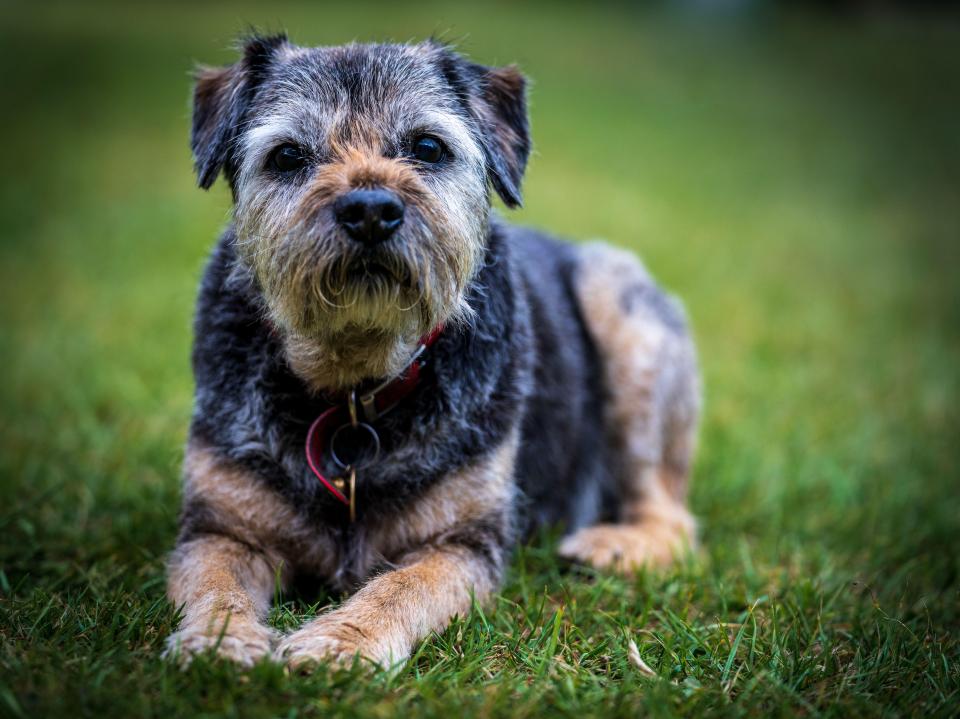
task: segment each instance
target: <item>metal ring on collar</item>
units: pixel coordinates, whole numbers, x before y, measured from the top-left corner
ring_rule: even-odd
[[[342,470],[352,469],[361,469],[375,462],[379,456],[380,450],[380,441],[379,436],[375,429],[370,425],[361,421],[355,427],[348,423],[340,426],[333,434],[329,442],[330,453],[333,460]],[[339,435],[345,428],[366,430],[372,440],[372,445],[373,449],[372,456],[367,459],[361,464],[353,464],[344,462],[340,456],[336,453],[336,441]]]

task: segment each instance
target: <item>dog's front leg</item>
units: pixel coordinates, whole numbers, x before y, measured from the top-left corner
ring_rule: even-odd
[[[224,460],[210,448],[195,440],[188,447],[185,459],[185,491],[180,540],[168,563],[168,596],[175,606],[183,608],[183,619],[178,631],[167,640],[167,652],[187,661],[197,654],[213,647],[222,656],[248,666],[270,652],[273,633],[264,623],[277,579],[285,580],[286,563],[273,547],[288,533],[297,529],[300,521],[291,507],[249,472]]]
[[[224,536],[202,535],[180,544],[171,558],[168,571],[168,595],[175,605],[183,607],[183,617],[179,630],[167,639],[167,653],[186,661],[209,649],[215,649],[219,655],[248,666],[270,652],[273,632],[262,622],[268,610],[274,582],[274,573],[267,558],[249,546]]]
[[[296,669],[322,662],[349,663],[356,654],[385,668],[406,659],[418,643],[432,632],[444,629],[454,615],[466,615],[470,611],[472,595],[481,601],[493,590],[499,578],[499,571],[492,566],[489,558],[474,550],[461,545],[443,545],[422,550],[405,558],[401,567],[374,578],[339,608],[316,619],[281,642],[277,650],[277,657]]]

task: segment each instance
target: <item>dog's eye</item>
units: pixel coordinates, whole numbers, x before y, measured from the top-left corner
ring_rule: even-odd
[[[413,141],[411,152],[412,156],[419,161],[426,163],[433,164],[438,163],[444,159],[446,155],[445,149],[441,142],[435,138],[430,136],[420,136]]]
[[[306,155],[302,148],[292,144],[283,144],[276,148],[271,154],[269,163],[272,168],[280,172],[287,173],[293,172],[303,167],[306,162]]]

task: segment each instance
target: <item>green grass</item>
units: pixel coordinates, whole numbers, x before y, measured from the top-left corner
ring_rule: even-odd
[[[5,168],[0,186],[0,368],[0,716],[551,716],[724,715],[948,716],[960,707],[960,409],[960,212],[960,24],[941,18],[712,17],[709,22],[613,7],[362,6],[74,5],[4,5],[0,27]],[[182,673],[158,656],[177,617],[164,598],[163,560],[175,536],[180,452],[190,411],[189,330],[194,293],[205,254],[229,212],[228,192],[194,190],[187,147],[188,71],[194,61],[226,62],[230,38],[248,23],[287,29],[302,43],[420,37],[438,31],[486,62],[518,61],[533,78],[532,109],[536,148],[526,185],[526,208],[516,219],[577,238],[602,236],[639,251],[656,274],[688,303],[702,357],[708,397],[691,503],[702,522],[703,556],[673,572],[627,580],[559,568],[550,535],[519,551],[498,600],[427,641],[396,675],[365,676],[358,670],[293,677],[265,664],[247,672],[202,659]],[[272,620],[287,627],[320,608],[286,596]],[[627,659],[630,639],[658,676],[648,679]]]

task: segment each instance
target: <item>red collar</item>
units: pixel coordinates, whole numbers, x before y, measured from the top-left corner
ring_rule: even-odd
[[[323,412],[313,421],[306,435],[305,450],[308,466],[320,482],[337,500],[350,507],[352,521],[354,513],[354,499],[353,484],[357,467],[344,463],[336,454],[333,440],[342,429],[349,427],[365,429],[373,441],[374,454],[379,453],[379,438],[372,425],[379,417],[388,412],[414,391],[420,380],[424,363],[423,355],[439,338],[443,329],[442,324],[422,338],[408,366],[396,377],[386,381],[359,396],[355,390],[350,391],[343,400]],[[325,449],[330,450],[334,460],[348,476],[352,474],[349,488],[345,478],[328,479],[320,470]]]

